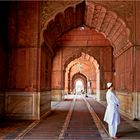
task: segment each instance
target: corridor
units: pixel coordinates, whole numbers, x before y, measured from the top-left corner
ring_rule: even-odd
[[[117,98],[119,99],[121,116],[121,124],[119,125],[117,137],[122,140],[139,140],[140,138],[140,47],[140,1],[131,0],[127,1],[119,0],[44,0],[42,1],[32,1],[28,2],[24,1],[4,1],[0,2],[0,140],[9,140],[13,139],[18,140],[24,139],[26,140],[35,139],[39,140],[43,139],[54,140],[59,139],[69,140],[78,139],[109,140],[107,125],[103,120],[106,106],[106,97],[107,83],[112,82]]]
[[[52,105],[52,111],[46,116],[45,116],[39,121],[29,122],[31,121],[25,122],[20,122],[17,128],[13,129],[12,126],[7,126],[7,135],[5,131],[5,136],[1,137],[0,135],[0,139],[11,140],[11,139],[20,140],[22,139],[27,140],[63,140],[61,139],[68,140],[110,140],[110,136],[109,138],[107,131],[107,126],[105,122],[103,122],[103,118],[105,109],[105,106],[101,103],[97,102],[92,96],[85,97],[84,95],[67,95],[66,97],[65,95],[65,100],[60,102],[53,102]],[[119,125],[117,136],[118,136],[120,140],[136,140],[140,139],[140,126],[139,122],[130,121],[122,116],[120,127]],[[17,133],[13,132],[15,131],[19,131]],[[23,125],[25,125],[24,127],[23,129]]]
[[[83,140],[90,139],[94,140],[94,139],[98,140],[102,140],[102,137],[105,138],[109,137],[107,135],[101,126],[100,123],[96,117],[92,117],[91,113],[94,113],[91,111],[89,111],[87,104],[85,101],[83,96],[81,95],[73,95],[75,96],[70,95],[72,96],[67,96],[65,99],[65,101],[58,104],[53,108],[53,110],[52,114],[48,117],[44,118],[39,124],[28,133],[24,136],[22,138],[27,140],[32,139],[46,139],[51,140],[55,139],[62,140],[60,139],[71,140],[78,139]]]

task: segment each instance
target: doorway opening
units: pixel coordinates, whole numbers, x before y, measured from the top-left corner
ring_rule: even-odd
[[[82,81],[81,80],[77,80],[75,85],[76,93],[77,94],[79,94],[83,92],[84,90],[84,86]]]

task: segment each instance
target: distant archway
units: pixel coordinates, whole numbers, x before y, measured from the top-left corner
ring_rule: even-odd
[[[73,76],[72,81],[71,83],[71,81],[69,73],[72,67],[78,63],[78,59],[82,58],[83,60],[88,61],[96,68],[96,88],[95,90],[97,91],[95,91],[97,99],[99,100],[100,98],[100,72],[99,65],[96,59],[94,59],[92,55],[91,57],[90,55],[83,52],[79,52],[79,53],[76,52],[77,55],[73,54],[74,55],[70,57],[65,61],[64,68],[65,73],[64,74],[64,90],[67,94],[67,92],[70,93],[72,92],[74,88],[73,89],[74,82],[73,82],[74,80],[73,79],[78,79],[76,78],[75,78],[78,73],[75,74],[75,76]],[[88,80],[86,76],[85,75],[86,79],[85,81],[87,82],[83,85],[86,85],[85,92],[87,92],[87,83],[89,79]],[[79,74],[81,74],[80,72]]]
[[[84,92],[84,87],[83,83],[81,79],[77,79],[79,80],[76,80],[75,85],[76,93],[80,93],[79,92],[81,93],[83,90]]]
[[[72,90],[72,91],[76,91],[76,85],[77,81],[80,81],[83,85],[83,89],[80,89],[86,91],[87,93],[87,77],[84,75],[80,73],[76,73],[72,78],[72,85],[71,83],[72,87],[71,86]],[[80,90],[79,88],[78,90]]]

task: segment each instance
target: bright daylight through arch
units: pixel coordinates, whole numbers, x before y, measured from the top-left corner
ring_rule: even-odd
[[[76,89],[76,93],[80,93],[83,89],[84,91],[84,86],[82,81],[81,80],[77,80],[76,83],[76,87],[75,85]]]

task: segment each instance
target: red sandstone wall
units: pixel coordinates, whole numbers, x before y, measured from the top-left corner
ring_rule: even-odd
[[[37,86],[37,64],[39,57],[37,51],[39,52],[37,48],[38,44],[38,3],[36,2],[16,2],[11,4],[11,12],[9,16],[9,43],[11,50],[10,48],[9,63],[9,67],[8,78],[7,89],[27,91],[36,90]]]
[[[136,64],[136,78],[135,76],[136,80],[135,78],[136,83],[135,81],[136,86],[135,84],[135,89],[136,91],[140,91],[140,46],[136,48],[136,60],[135,58]]]
[[[9,24],[9,43],[11,48],[12,48],[10,52],[9,67],[9,73],[8,78],[7,89],[13,90],[31,91],[35,91],[38,87],[38,90],[44,91],[45,90],[49,90],[51,85],[51,70],[52,60],[50,52],[43,47],[38,49],[39,42],[39,38],[38,34],[39,26],[38,2],[15,2],[10,7],[12,12],[10,13]]]
[[[17,49],[13,49],[10,53],[9,66],[8,78],[7,83],[7,89],[12,90],[30,91],[36,90],[36,85],[37,83],[36,78],[37,71],[36,73],[37,67],[37,58],[38,56],[36,51],[38,50],[35,48],[27,48],[29,49],[23,48],[15,48]]]
[[[17,8],[17,14],[18,26],[17,30],[18,28],[17,37],[17,43],[18,47],[36,47],[37,45],[38,39],[37,41],[38,37],[38,3],[36,2],[20,2],[22,3],[18,3]]]
[[[135,31],[134,46],[135,50],[134,48],[134,55],[135,53],[134,58],[134,78],[135,76],[134,81],[134,90],[136,91],[140,91],[140,73],[139,75],[140,69],[140,25],[139,27],[140,21],[140,1],[136,1],[135,3],[136,9],[135,22],[136,20],[135,24],[134,33]]]
[[[140,23],[140,18],[139,17],[140,16],[140,1],[137,1],[135,2],[136,12],[134,17],[135,17],[135,21],[134,22],[135,22],[135,25],[136,27],[134,29],[135,36],[134,36],[134,44],[139,46],[140,45],[140,26],[139,26],[139,23]],[[136,21],[136,22],[135,21]],[[136,30],[135,30],[136,29]]]
[[[133,48],[131,48],[125,52],[117,58],[116,59],[116,66],[115,64],[116,70],[116,89],[122,91],[129,91],[127,92],[131,91],[129,92],[133,91],[133,69],[134,71],[133,64]]]
[[[57,89],[62,89],[62,70],[61,72],[62,66],[61,68],[62,64],[62,51],[60,48],[58,51],[57,49],[56,56],[55,55],[53,59],[52,70],[52,75],[51,79],[52,77],[51,84],[51,89],[54,89],[52,90]]]
[[[9,56],[8,60],[9,60],[7,68],[8,72],[7,73],[7,79],[5,105],[6,103],[6,116],[15,116],[20,119],[39,119],[41,115],[47,112],[50,108],[50,91],[45,91],[50,89],[51,82],[50,80],[52,60],[51,62],[51,56],[49,55],[49,51],[44,48],[40,46],[39,30],[40,24],[39,6],[38,2],[31,2],[15,2],[11,4],[10,8],[10,12],[8,22],[9,27],[8,28],[9,50]],[[12,107],[16,104],[16,108]]]
[[[40,82],[41,91],[46,90],[50,90],[51,88],[51,78],[52,64],[52,57],[48,50],[44,47],[41,49],[41,76],[40,80],[41,84]]]

